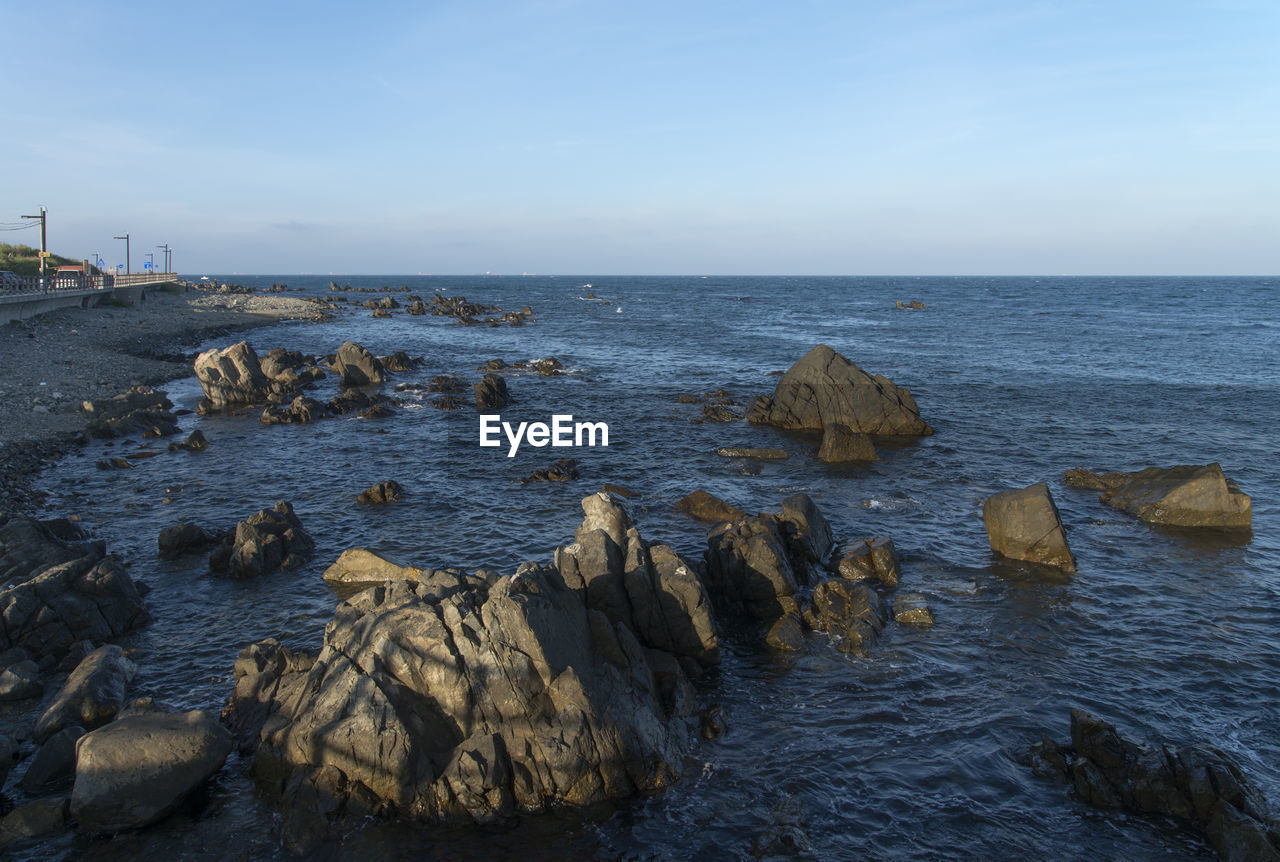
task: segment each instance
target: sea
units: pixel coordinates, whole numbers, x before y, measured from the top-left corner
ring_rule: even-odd
[[[382,356],[401,349],[424,361],[382,388],[403,403],[386,418],[331,417],[305,425],[262,426],[257,413],[181,417],[183,433],[199,428],[211,443],[204,453],[167,452],[167,440],[92,441],[41,474],[49,516],[75,515],[147,584],[154,621],[124,641],[140,668],[134,689],[180,709],[220,710],[233,687],[232,663],[245,645],[272,636],[295,648],[317,649],[339,597],[320,576],[345,548],[366,547],[402,564],[511,571],[523,560],[546,562],[581,521],[580,499],[609,482],[636,493],[626,504],[642,535],[697,561],[706,549],[706,526],[672,509],[683,495],[701,488],[751,512],[773,512],[795,492],[814,498],[840,540],[890,536],[901,558],[902,590],[925,595],[937,622],[929,629],[890,624],[866,657],[846,656],[815,634],[798,655],[778,655],[748,638],[726,636],[723,663],[701,695],[724,710],[726,735],[693,743],[680,780],[663,793],[480,828],[368,822],[325,851],[327,858],[476,860],[749,859],[778,854],[817,859],[1215,859],[1205,842],[1180,822],[1093,808],[1027,766],[1027,750],[1045,734],[1065,742],[1074,706],[1102,715],[1131,737],[1220,747],[1280,806],[1280,277],[922,277],[304,276],[214,276],[244,286],[288,285],[288,296],[331,296],[330,283],[374,290],[350,298],[461,296],[511,312],[529,305],[537,318],[524,327],[463,326],[450,317],[396,315],[380,320],[358,306],[321,323],[281,323],[197,345],[204,350],[245,338],[261,355],[278,346],[324,356],[351,339]],[[817,343],[910,390],[934,435],[879,445],[879,462],[831,467],[816,460],[817,437],[704,418],[698,397],[724,390],[739,412]],[[235,755],[209,785],[161,825],[106,840],[65,835],[23,851],[32,859],[281,859],[277,812]],[[1119,470],[1216,462],[1253,500],[1253,531],[1231,534],[1154,529],[1061,481],[1067,468]],[[318,546],[308,565],[245,582],[210,575],[205,558],[157,559],[156,534],[181,520],[223,529],[278,500],[288,500]],[[574,449],[483,447],[469,386],[463,410],[437,410],[427,393],[392,389],[451,373],[472,384],[495,357],[511,364],[550,356],[564,365],[558,377],[512,370],[504,421],[548,422],[557,414],[610,425],[609,445]],[[1048,482],[1079,570],[1062,576],[995,559],[987,542],[980,506],[993,492]],[[359,491],[389,478],[405,487],[404,500],[382,508],[356,504]],[[787,460],[754,462],[716,456],[720,446],[784,448]],[[563,457],[576,459],[577,481],[520,483]],[[178,409],[194,410],[202,392],[193,376],[165,386]],[[123,455],[134,469],[98,469],[95,462]],[[331,376],[315,392],[323,400],[337,392]]]

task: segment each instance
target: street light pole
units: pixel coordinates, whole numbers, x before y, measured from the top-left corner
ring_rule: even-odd
[[[171,271],[171,249],[167,243],[162,245],[157,245],[156,248],[164,249],[164,270],[166,273]]]
[[[45,262],[47,255],[47,209],[41,206],[38,215],[22,215],[21,219],[39,219],[41,232],[41,244],[39,261],[40,269],[40,275],[43,276],[45,271]]]
[[[114,236],[113,239],[122,239],[126,241],[126,274],[131,274],[130,249],[130,234],[128,233],[122,236]]]
[[[154,273],[154,252],[150,253],[147,253],[146,256],[148,259],[149,266],[146,268]]]

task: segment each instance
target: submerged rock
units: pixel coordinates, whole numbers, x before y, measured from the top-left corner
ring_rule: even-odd
[[[684,512],[697,520],[714,523],[722,523],[747,517],[747,513],[703,490],[697,490],[682,498],[673,506],[677,511]]]
[[[920,435],[932,434],[932,430],[920,417],[918,408],[908,389],[899,387],[883,376],[869,374],[826,345],[818,345],[788,370],[777,383],[774,393],[757,398],[745,417],[752,422],[792,430],[823,431],[828,424],[841,423],[856,432],[883,436]]]
[[[357,497],[357,502],[365,504],[381,505],[399,501],[403,496],[404,492],[403,487],[393,480],[387,480],[370,487],[361,492]]]
[[[198,525],[190,523],[182,523],[162,529],[158,536],[158,554],[163,559],[174,559],[180,556],[201,551],[218,542],[217,538]]]
[[[992,550],[1003,557],[1059,568],[1067,572],[1075,572],[1075,562],[1067,544],[1064,529],[1046,483],[1041,482],[1024,488],[1000,492],[987,499],[983,506],[983,517]]]
[[[1162,815],[1186,821],[1203,834],[1223,860],[1280,860],[1280,837],[1265,799],[1227,754],[1203,746],[1186,747],[1130,741],[1121,736],[1114,725],[1080,709],[1071,710],[1071,742],[1061,746],[1046,737],[1032,749],[1031,764],[1037,774],[1073,784],[1078,795],[1088,803],[1105,808],[1122,808],[1139,813]]]
[[[110,833],[147,826],[172,812],[196,788],[221,768],[232,748],[232,735],[211,715],[201,710],[180,714],[153,712],[130,715],[86,735],[77,742],[77,758],[70,810],[82,831],[93,834]]]
[[[724,447],[716,449],[715,454],[722,457],[767,460],[784,460],[788,459],[788,454],[784,449],[768,448],[736,447]]]

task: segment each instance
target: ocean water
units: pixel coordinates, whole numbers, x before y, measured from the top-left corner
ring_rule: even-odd
[[[331,418],[308,425],[265,427],[249,416],[183,417],[183,432],[200,427],[212,444],[204,454],[165,453],[166,441],[95,442],[43,474],[50,513],[76,514],[148,584],[155,621],[128,640],[141,669],[136,687],[177,707],[219,709],[232,688],[232,663],[241,647],[267,636],[315,649],[338,598],[319,575],[345,547],[366,546],[404,564],[512,569],[522,560],[547,561],[580,522],[579,499],[609,481],[639,493],[628,506],[643,535],[697,559],[705,547],[705,527],[671,510],[678,498],[701,487],[750,511],[776,511],[782,498],[799,491],[814,497],[839,538],[890,535],[902,557],[903,589],[925,594],[938,622],[926,630],[891,625],[867,658],[844,657],[817,635],[792,659],[727,639],[724,665],[704,697],[725,708],[729,734],[694,746],[681,781],[667,792],[589,811],[529,817],[495,830],[374,824],[347,837],[335,857],[585,859],[750,858],[762,852],[771,831],[795,827],[816,859],[1214,858],[1202,841],[1177,823],[1092,809],[1024,765],[1025,750],[1044,732],[1065,740],[1072,706],[1096,711],[1135,735],[1213,744],[1229,752],[1272,798],[1280,801],[1280,429],[1278,278],[780,278],[519,277],[339,277],[339,284],[460,295],[509,310],[531,305],[538,320],[525,328],[462,327],[450,318],[346,312],[326,324],[280,324],[245,335],[260,353],[278,346],[326,355],[350,338],[381,354],[403,349],[426,360],[397,383],[452,373],[474,382],[487,359],[560,358],[565,376],[507,375],[515,402],[503,418],[538,422],[558,413],[611,424],[609,448],[481,450],[475,408],[446,413],[411,398],[388,419]],[[868,466],[832,468],[815,461],[816,438],[736,423],[700,423],[700,405],[678,403],[678,394],[726,389],[745,404],[818,342],[911,390],[935,435],[880,448],[882,460]],[[278,857],[274,813],[234,758],[208,789],[162,826],[104,842],[64,837],[31,851],[37,858]],[[1130,469],[1214,461],[1254,499],[1254,528],[1248,536],[1194,535],[1153,529],[1060,482],[1066,468]],[[181,519],[223,528],[280,498],[290,501],[319,547],[307,567],[242,583],[209,576],[200,556],[168,563],[155,558],[156,533]],[[1048,481],[1080,568],[1073,577],[1052,577],[992,559],[979,509],[992,492]],[[579,461],[580,481],[521,487],[517,479],[568,454]],[[397,479],[409,492],[404,502],[377,510],[356,505],[355,494],[381,479]],[[784,447],[789,460],[749,465],[713,455],[720,445]],[[329,277],[270,276],[223,279],[328,294]],[[166,387],[179,408],[193,408],[201,393],[193,378]],[[95,470],[97,459],[148,450],[132,470]],[[925,311],[895,310],[895,300],[923,300]]]

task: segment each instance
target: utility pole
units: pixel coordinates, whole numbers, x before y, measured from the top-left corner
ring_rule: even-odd
[[[114,236],[113,239],[122,239],[126,241],[126,274],[131,274],[130,251],[130,234],[127,233],[122,236]]]
[[[164,272],[171,272],[171,249],[167,243],[162,245],[157,245],[156,247],[164,250]]]
[[[40,207],[39,215],[21,215],[22,219],[40,219],[41,241],[39,262],[40,266],[40,275],[43,276],[45,272],[45,262],[47,255],[47,235],[46,231],[47,215],[47,211],[45,207]]]

